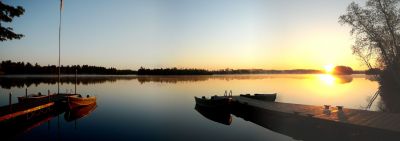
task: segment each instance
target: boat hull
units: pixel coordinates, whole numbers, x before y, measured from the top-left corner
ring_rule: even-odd
[[[68,97],[67,98],[68,104],[70,109],[73,109],[78,107],[87,106],[92,104],[96,102],[96,97],[90,97],[86,98],[74,96],[70,96]]]
[[[228,109],[229,107],[230,101],[232,101],[228,98],[224,98],[210,99],[201,98],[195,97],[196,105],[198,105],[202,107],[218,109]]]
[[[29,95],[28,97],[22,96],[24,97],[18,97],[18,102],[21,103],[26,103],[33,102],[44,99],[50,97],[46,95]]]
[[[26,97],[27,96],[18,97],[18,102],[21,103],[25,103],[34,102],[40,100],[46,99],[50,99],[54,96],[56,95],[60,95],[64,97],[73,96],[78,94],[58,93],[60,94],[52,93],[54,94],[47,95],[43,95],[31,94]]]

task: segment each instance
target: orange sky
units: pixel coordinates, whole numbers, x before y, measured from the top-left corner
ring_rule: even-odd
[[[142,66],[150,68],[167,67],[217,69],[231,68],[236,69],[299,69],[321,69],[328,64],[351,66],[354,69],[365,69],[352,54],[351,47],[353,40],[349,32],[351,28],[338,24],[338,17],[345,12],[350,1],[325,1],[315,0],[293,1],[256,0],[240,1],[223,0],[215,1],[211,0],[189,1],[182,0],[170,1],[159,0],[149,1],[110,1],[104,0],[89,1],[64,1],[61,38],[61,64],[66,65],[85,64],[126,69],[137,69]],[[38,63],[42,65],[58,64],[58,35],[59,1],[50,0],[46,2],[5,0],[5,2],[14,5],[21,5],[27,10],[24,15],[15,19],[11,25],[16,32],[25,34],[25,37],[20,40],[1,42],[0,53],[0,60],[8,60]],[[355,0],[360,3],[364,0]]]

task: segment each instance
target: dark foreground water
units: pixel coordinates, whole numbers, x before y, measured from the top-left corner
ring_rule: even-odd
[[[338,77],[327,75],[229,75],[225,76],[168,76],[164,77],[154,76],[79,76],[77,89],[78,93],[93,95],[97,96],[97,106],[86,110],[84,117],[79,117],[75,119],[68,119],[71,111],[60,110],[51,112],[47,115],[39,116],[33,121],[24,121],[24,125],[11,133],[0,133],[0,140],[6,139],[25,140],[264,140],[301,140],[287,134],[279,133],[232,115],[232,122],[228,125],[210,120],[196,110],[194,96],[201,96],[222,95],[225,90],[232,90],[234,95],[245,93],[278,93],[277,101],[313,105],[321,105],[325,104],[336,105],[342,105],[349,108],[362,109],[366,108],[374,94],[378,89],[378,83],[371,78],[364,75],[342,76]],[[57,78],[50,76],[8,76],[0,78],[0,106],[8,105],[8,93],[13,92],[13,103],[17,102],[16,96],[24,96],[26,86],[29,94],[39,92],[46,93],[49,89],[52,93],[57,91]],[[62,78],[61,92],[70,91],[74,89],[75,80],[72,76]],[[372,104],[370,110],[379,110],[379,96]]]

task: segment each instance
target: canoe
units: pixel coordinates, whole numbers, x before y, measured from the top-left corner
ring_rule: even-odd
[[[26,96],[18,97],[18,102],[20,103],[33,102],[38,100],[43,99],[48,97],[48,95],[43,95],[40,93],[36,94],[30,94]]]
[[[96,102],[93,103],[86,106],[83,106],[68,110],[64,115],[65,120],[69,122],[72,121],[82,118],[88,115],[92,112],[97,108],[97,106]]]
[[[82,96],[78,94],[79,95],[67,96],[67,101],[70,109],[73,109],[78,107],[87,106],[96,102],[96,97],[94,96],[89,96],[89,95],[85,97],[82,97]]]
[[[254,99],[265,101],[269,101],[274,102],[276,99],[277,94],[275,93],[271,94],[256,94],[252,95],[248,94],[240,94],[240,96]]]
[[[230,125],[232,122],[232,118],[230,112],[227,110],[218,110],[211,108],[204,107],[196,104],[195,109],[198,112],[206,118],[212,121],[226,125]]]
[[[209,99],[203,96],[202,98],[196,97],[195,96],[195,101],[197,105],[204,107],[213,108],[228,108],[231,100],[231,98],[219,96],[213,96]]]

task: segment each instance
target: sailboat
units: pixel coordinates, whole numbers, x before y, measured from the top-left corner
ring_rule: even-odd
[[[87,106],[96,102],[96,97],[87,95],[86,97],[82,97],[81,95],[76,93],[77,74],[77,70],[76,69],[75,78],[75,94],[73,95],[67,95],[67,101],[70,109],[77,108],[75,107]],[[60,64],[61,56],[60,58],[61,50],[61,27],[63,4],[63,0],[60,0],[60,10],[59,29],[59,55],[58,66],[59,70],[58,75],[58,94],[60,94],[59,89],[60,77],[61,69]]]
[[[75,93],[76,94],[67,96],[68,108],[71,109],[72,109],[84,106],[88,106],[92,105],[96,103],[96,98],[97,97],[93,96],[86,95],[86,97],[84,97],[80,94],[78,94],[76,93],[77,77],[77,71],[76,69],[75,78]]]

